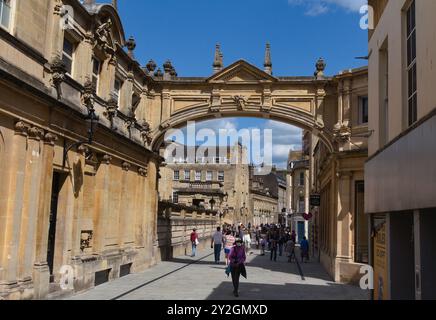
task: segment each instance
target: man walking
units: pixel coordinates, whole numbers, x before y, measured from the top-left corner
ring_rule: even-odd
[[[195,257],[196,255],[196,249],[199,242],[198,237],[198,233],[197,235],[196,230],[194,227],[192,234],[191,232],[190,238],[192,246],[192,253],[191,257]]]
[[[213,234],[211,242],[211,248],[215,249],[214,250],[215,262],[217,264],[219,264],[220,260],[221,251],[223,243],[223,235],[220,227],[217,227],[217,231]]]
[[[304,258],[306,258],[306,262],[310,261],[309,260],[309,244],[306,237],[303,237],[303,239],[300,243],[301,257],[303,264],[304,262]]]

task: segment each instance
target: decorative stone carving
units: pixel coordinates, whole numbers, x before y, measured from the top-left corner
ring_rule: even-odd
[[[123,170],[128,171],[129,171],[130,167],[131,169],[131,164],[127,162],[123,162],[122,165]]]
[[[324,77],[324,73],[326,66],[325,60],[323,58],[319,58],[316,64],[316,70],[315,74],[314,74],[317,79],[323,79]]]
[[[149,124],[146,120],[142,120],[144,121],[141,124],[141,136],[144,142],[145,143],[150,144],[152,140],[151,133],[151,129]]]
[[[238,110],[245,110],[247,105],[248,99],[242,96],[238,95],[232,97],[233,100],[236,104],[238,108]]]
[[[94,110],[94,102],[96,89],[89,77],[86,77],[86,80],[84,85],[84,89],[82,93],[82,102],[85,107],[89,110]]]
[[[112,22],[110,18],[104,23],[102,24],[98,27],[97,28],[95,32],[95,38],[97,42],[106,52],[115,51],[113,47],[111,45],[111,36],[110,34],[112,26]]]
[[[157,78],[161,78],[163,77],[163,73],[161,69],[159,67],[156,72],[155,71],[154,76]]]
[[[147,177],[148,175],[148,167],[142,168],[141,166],[138,170],[138,174],[143,177]]]
[[[44,135],[44,130],[40,128],[36,127],[33,126],[28,129],[28,133],[29,139],[40,141]]]
[[[101,162],[106,164],[108,165],[110,164],[112,160],[112,156],[111,156],[107,154],[103,155],[101,158]]]
[[[18,135],[26,136],[27,137],[29,129],[30,129],[30,125],[22,121],[17,121],[19,122],[16,122],[14,127],[15,131],[15,134],[20,134]]]
[[[52,84],[55,88],[57,93],[57,98],[58,100],[62,98],[62,94],[61,85],[65,80],[66,76],[65,75],[67,71],[64,63],[60,57],[59,56],[55,56],[52,60],[50,64],[50,66],[52,74]]]
[[[147,69],[149,74],[153,74],[153,73],[155,70],[157,66],[155,62],[153,61],[155,60],[149,60],[149,61],[146,66],[146,70]]]
[[[133,51],[134,51],[136,47],[136,42],[132,35],[126,42],[126,46],[128,50],[128,54],[131,59],[134,59],[134,55]]]
[[[335,125],[333,129],[334,137],[338,138],[341,142],[346,142],[350,140],[351,136],[352,133],[351,128],[347,123],[339,123]]]
[[[118,102],[113,95],[111,98],[107,101],[106,106],[106,110],[104,113],[105,116],[112,122],[114,117],[117,115],[118,107]]]
[[[54,146],[55,142],[58,140],[58,136],[50,132],[47,132],[44,137],[44,143],[50,145]]]

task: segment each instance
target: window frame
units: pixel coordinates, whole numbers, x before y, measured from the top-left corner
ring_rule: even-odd
[[[123,80],[118,76],[116,76],[114,80],[114,88],[113,93],[114,97],[117,102],[117,105],[120,106],[121,99],[121,95],[123,84]],[[119,87],[117,90],[117,81],[119,83]]]
[[[68,37],[67,34],[65,34],[63,39],[62,52],[62,58],[61,58],[64,63],[66,67],[66,74],[71,77],[73,78],[74,70],[74,60],[77,44]],[[72,47],[72,50],[71,55],[65,51],[65,43],[66,41],[70,43]],[[71,66],[71,70],[69,71],[68,71],[67,66],[66,62],[65,64],[64,58],[68,58],[70,61]]]
[[[180,179],[180,170],[174,170],[173,173],[173,181],[179,181]]]
[[[224,182],[225,180],[225,172],[221,170],[222,171],[218,171],[218,175],[217,177],[219,182]]]
[[[418,92],[417,85],[417,48],[416,41],[417,37],[416,16],[416,4],[415,0],[412,0],[405,11],[406,27],[405,39],[406,41],[406,66],[407,96],[407,123],[410,128],[418,119],[417,92]]]
[[[201,181],[202,171],[200,170],[196,170],[195,173],[195,182],[199,182]]]
[[[13,28],[11,28],[12,24],[12,15],[14,8],[13,0],[10,0],[10,2],[8,6],[5,2],[8,0],[0,0],[0,27],[1,27],[6,30],[9,31]],[[8,7],[9,11],[8,16],[8,24],[6,25],[2,23],[3,19],[2,20],[3,15],[3,11],[5,6]]]
[[[91,60],[92,66],[92,78],[91,80],[93,84],[95,87],[96,92],[98,95],[98,90],[99,86],[100,78],[102,67],[102,62],[97,56],[93,55]],[[95,61],[98,62],[98,72],[97,74],[93,71],[95,71],[94,64]],[[96,82],[94,84],[94,77],[96,78]]]
[[[186,169],[185,171],[184,169],[184,180],[186,181],[190,181],[191,177],[190,178],[191,172],[191,171]]]
[[[358,99],[358,125],[364,125],[368,124],[369,120],[369,103],[368,96],[359,96]],[[366,116],[365,113],[364,102],[365,100],[366,102]],[[366,117],[366,122],[365,119],[365,115]]]
[[[178,204],[179,202],[178,192],[177,191],[173,191],[172,194],[172,203]]]

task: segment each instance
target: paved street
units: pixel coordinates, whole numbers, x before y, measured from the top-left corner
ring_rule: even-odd
[[[224,262],[219,265],[214,264],[212,251],[202,252],[196,259],[189,257],[179,257],[170,262],[163,262],[139,274],[132,274],[70,298],[77,300],[104,300],[108,299],[137,300],[218,300],[234,299],[231,278],[226,276]],[[357,287],[333,283],[327,274],[318,263],[311,263],[301,264],[304,280],[300,273],[296,263],[288,263],[286,257],[278,257],[278,262],[271,262],[268,255],[260,256],[258,250],[253,250],[248,259],[247,269],[248,279],[241,278],[240,295],[240,300],[316,300],[320,299],[333,300],[368,299],[368,293]]]

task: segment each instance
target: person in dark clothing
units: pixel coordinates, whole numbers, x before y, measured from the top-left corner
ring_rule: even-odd
[[[235,297],[239,297],[239,283],[241,272],[245,267],[245,263],[246,257],[245,250],[242,239],[238,238],[235,243],[235,246],[231,250],[229,257],[231,267],[231,271],[232,281],[234,289],[233,293],[234,293]]]
[[[271,235],[270,242],[271,247],[270,248],[270,260],[272,261],[274,258],[274,261],[277,261],[277,252],[279,239],[279,235],[277,231],[273,231]]]

